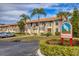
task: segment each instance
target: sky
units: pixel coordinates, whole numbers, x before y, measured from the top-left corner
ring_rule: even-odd
[[[46,18],[47,18],[51,17],[56,16],[57,13],[61,11],[63,11],[72,12],[75,7],[78,8],[79,8],[79,3],[0,3],[0,24],[15,24],[20,20],[20,16],[21,14],[25,14],[30,16],[32,12],[33,9],[36,8],[44,8],[45,11],[47,15]],[[35,16],[30,19],[34,20],[38,18],[37,17]],[[45,16],[41,15],[41,18],[45,18]]]

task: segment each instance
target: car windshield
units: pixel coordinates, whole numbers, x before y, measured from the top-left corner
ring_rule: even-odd
[[[10,34],[8,31],[6,34]]]

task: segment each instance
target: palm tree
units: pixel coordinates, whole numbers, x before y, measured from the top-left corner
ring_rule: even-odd
[[[60,17],[61,21],[63,19],[63,15],[62,12],[59,12],[57,15],[57,17]]]
[[[24,14],[20,15],[21,19],[24,23],[26,26],[26,24],[27,20],[31,20],[29,16]],[[26,27],[25,25],[25,30],[26,28]]]
[[[57,17],[61,17],[61,19],[62,21],[64,17],[65,18],[67,22],[69,16],[71,16],[71,13],[69,12],[59,12],[57,15]]]
[[[43,8],[35,8],[32,10],[31,17],[35,15],[37,15],[38,20],[39,22],[39,26],[40,24],[40,16],[42,15],[46,16],[46,13]],[[39,33],[40,31],[40,25],[39,27]]]
[[[22,14],[21,16],[20,14],[21,20],[23,20],[26,25],[27,20],[30,20],[30,17],[28,15]]]
[[[18,23],[17,21],[17,24],[19,28],[21,33],[24,33],[25,25],[23,21],[21,19]]]

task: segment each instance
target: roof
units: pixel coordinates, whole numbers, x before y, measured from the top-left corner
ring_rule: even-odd
[[[17,24],[7,24],[5,25],[0,25],[0,27],[4,27],[13,26],[17,26]]]
[[[57,20],[56,19],[56,17],[52,17],[50,18],[42,18],[38,20],[36,20],[28,21],[27,24],[29,23],[33,23],[44,22],[49,22]],[[5,25],[0,25],[0,27],[4,27],[13,26],[17,26],[17,24],[7,24]]]
[[[50,17],[52,18],[42,18],[38,20],[33,20],[26,23],[34,23],[43,22],[47,22],[50,21],[48,22],[56,20],[55,19],[55,17]]]

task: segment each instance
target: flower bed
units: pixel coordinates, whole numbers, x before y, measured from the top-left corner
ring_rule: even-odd
[[[59,43],[55,44],[56,43],[52,44],[48,44],[47,41],[49,40],[41,40],[40,43],[40,47],[41,53],[47,56],[79,56],[79,46],[78,45],[76,46],[70,47],[72,46],[57,44]]]

